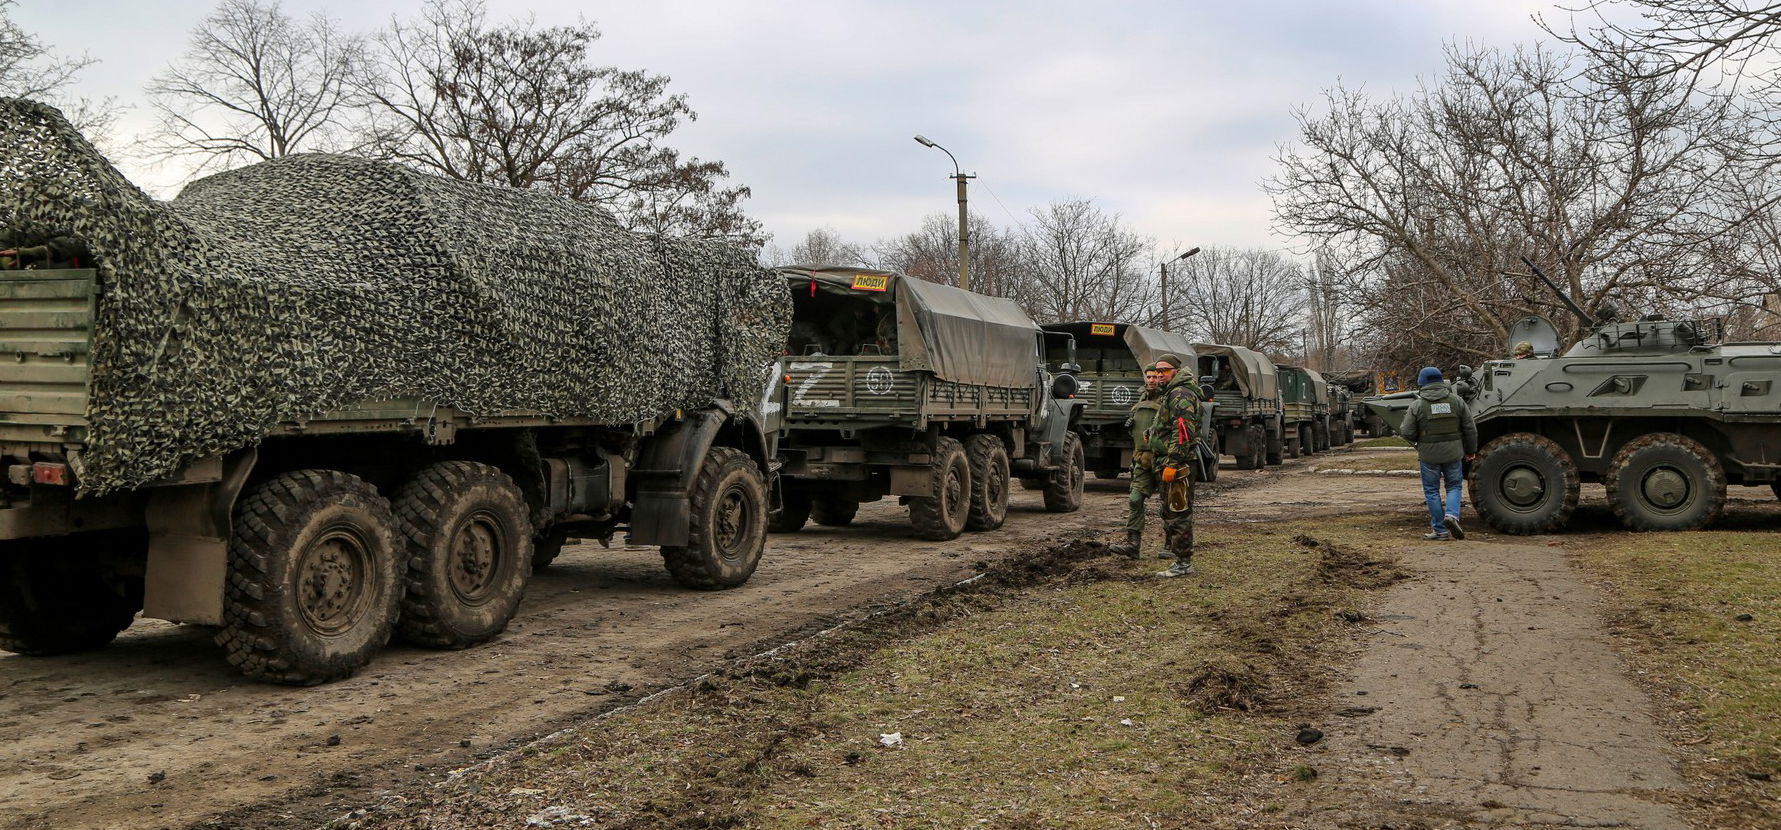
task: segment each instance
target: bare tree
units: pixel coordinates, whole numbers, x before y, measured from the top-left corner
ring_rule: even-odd
[[[1033,315],[1043,320],[1134,320],[1152,317],[1157,296],[1156,287],[1149,275],[1153,241],[1127,228],[1116,214],[1105,212],[1086,199],[1068,199],[1032,210],[1032,222],[1024,228],[1022,247],[1031,279],[1017,291]]]
[[[1470,359],[1502,355],[1509,324],[1526,313],[1551,308],[1532,277],[1503,275],[1522,270],[1516,259],[1525,252],[1559,278],[1569,296],[1590,309],[1612,296],[1632,296],[1650,304],[1694,295],[1715,278],[1698,267],[1710,241],[1751,219],[1726,186],[1752,173],[1746,126],[1723,99],[1699,99],[1678,78],[1643,76],[1625,67],[1588,66],[1584,72],[1542,48],[1509,52],[1449,49],[1446,76],[1410,96],[1380,102],[1341,87],[1329,93],[1325,115],[1300,114],[1300,145],[1281,150],[1281,172],[1268,182],[1278,222],[1342,256],[1354,275],[1341,290],[1363,306],[1375,327],[1422,333],[1433,347]]]
[[[1276,250],[1210,247],[1172,267],[1169,308],[1178,310],[1179,318],[1171,322],[1174,329],[1202,341],[1241,346],[1263,352],[1280,353],[1299,351],[1304,333],[1305,272],[1301,265]]]
[[[868,263],[866,251],[862,246],[845,241],[833,228],[817,228],[808,232],[805,237],[787,252],[770,248],[771,258],[767,265],[794,265],[812,267],[831,267],[864,266]]]
[[[225,0],[192,31],[187,51],[146,86],[147,97],[160,125],[151,140],[152,153],[163,158],[199,157],[195,173],[214,167],[283,157],[296,152],[337,150],[342,117],[353,102],[351,79],[360,72],[364,54],[363,38],[343,33],[336,22],[319,13],[302,22],[284,14],[278,3],[259,0]]]
[[[1541,26],[1561,40],[1582,47],[1600,58],[1613,62],[1636,61],[1647,75],[1668,74],[1687,75],[1691,81],[1710,80],[1718,73],[1733,88],[1752,84],[1757,94],[1781,92],[1781,79],[1774,74],[1773,60],[1781,49],[1781,3],[1746,0],[1589,0],[1572,12],[1568,25],[1562,29],[1542,19]]]
[[[958,278],[958,239],[956,214],[937,212],[924,217],[919,228],[911,233],[875,244],[869,256],[882,268],[900,271],[928,281],[956,285]],[[969,272],[971,290],[992,296],[1008,297],[1024,304],[1026,288],[1022,244],[1017,233],[1000,229],[979,214],[971,213],[968,218],[970,235]]]
[[[760,224],[742,215],[738,204],[750,194],[747,188],[721,186],[727,173],[723,163],[683,157],[662,142],[683,123],[696,117],[682,94],[668,94],[668,76],[593,64],[591,50],[601,33],[590,23],[542,28],[531,18],[510,25],[491,25],[482,0],[432,0],[417,21],[396,21],[372,41],[370,68],[360,87],[367,100],[367,142],[381,154],[451,178],[544,190],[608,207],[633,229],[723,237],[760,243]]]
[[[1305,340],[1305,361],[1308,368],[1325,371],[1346,367],[1344,360],[1352,331],[1355,308],[1341,288],[1352,280],[1341,265],[1337,256],[1328,251],[1319,251],[1306,275],[1304,285],[1305,316],[1308,334]]]
[[[86,55],[76,58],[58,57],[34,35],[26,31],[11,18],[10,11],[16,4],[15,0],[0,0],[0,96],[30,99],[59,106],[73,125],[98,144],[103,142],[116,120],[118,108],[113,100],[68,96],[66,91],[80,73],[98,61]]]

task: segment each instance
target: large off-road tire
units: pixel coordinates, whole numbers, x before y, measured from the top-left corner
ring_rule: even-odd
[[[1053,472],[1047,480],[1042,492],[1046,510],[1055,513],[1075,512],[1081,507],[1085,485],[1084,452],[1079,438],[1075,432],[1066,432],[1062,448],[1063,466]]]
[[[1264,426],[1264,458],[1266,466],[1278,466],[1284,463],[1287,441],[1283,431],[1278,436]]]
[[[1484,446],[1472,469],[1470,487],[1474,507],[1483,519],[1499,532],[1521,535],[1552,532],[1564,527],[1579,501],[1580,477],[1574,462],[1555,441],[1530,433],[1512,433],[1493,440]]]
[[[930,474],[935,496],[915,496],[908,499],[910,518],[915,535],[919,538],[938,541],[950,540],[962,533],[969,515],[971,486],[971,472],[968,458],[962,445],[954,439],[942,437],[937,439],[930,467]]]
[[[534,553],[529,508],[520,489],[497,467],[469,461],[447,461],[421,469],[401,490],[393,502],[393,511],[405,545],[406,563],[405,594],[397,629],[405,641],[422,647],[459,649],[485,642],[502,632],[518,608],[530,576]]]
[[[532,542],[531,568],[534,573],[548,568],[560,555],[570,537],[566,530],[559,527],[554,527],[534,536]]]
[[[967,529],[975,531],[993,530],[1002,526],[1006,518],[1011,484],[1010,463],[1006,449],[1000,438],[991,434],[977,434],[969,437],[964,444],[971,475],[970,505],[966,525]]]
[[[774,533],[790,533],[800,531],[808,521],[813,509],[813,499],[810,492],[782,481],[781,506],[769,512],[767,522],[767,529]]]
[[[232,666],[253,679],[295,685],[312,685],[348,677],[364,665],[390,639],[402,598],[402,546],[388,502],[367,482],[344,472],[312,469],[284,473],[257,486],[236,504],[222,626],[216,637]]]
[[[1315,425],[1311,423],[1304,423],[1299,426],[1299,454],[1303,456],[1313,455],[1319,450]]]
[[[90,650],[105,646],[132,623],[144,600],[140,574],[118,574],[106,557],[131,555],[144,549],[147,541],[142,533],[109,531],[48,539],[11,541],[0,552],[0,649],[23,655],[44,656]]]
[[[1301,457],[1304,453],[1302,441],[1302,432],[1295,428],[1283,440],[1283,449],[1282,453],[1284,459],[1295,459]]]
[[[1638,437],[1623,446],[1611,461],[1604,479],[1609,502],[1615,514],[1627,528],[1639,531],[1673,531],[1699,529],[1720,514],[1726,498],[1726,481],[1723,469],[1714,455],[1697,441],[1675,433],[1653,433]]]
[[[1263,457],[1255,428],[1252,424],[1241,429],[1242,438],[1241,445],[1244,450],[1240,453],[1232,451],[1231,455],[1235,460],[1235,467],[1239,470],[1257,469],[1261,465]],[[1237,441],[1227,441],[1227,445],[1237,444]]]
[[[810,507],[810,518],[820,525],[836,527],[842,527],[850,525],[856,517],[859,506],[859,502],[844,498],[834,497],[822,497],[813,500]]]
[[[734,448],[717,446],[710,449],[688,494],[690,509],[689,544],[685,546],[664,546],[660,549],[668,572],[681,586],[703,590],[724,589],[743,585],[755,571],[765,547],[768,511],[764,473],[747,454]]]

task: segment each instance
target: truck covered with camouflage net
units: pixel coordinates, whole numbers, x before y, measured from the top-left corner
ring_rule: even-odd
[[[1072,374],[1046,371],[1043,332],[1015,303],[891,272],[846,268],[785,268],[780,271],[793,300],[792,334],[762,407],[777,438],[777,507],[771,523],[776,532],[797,532],[811,519],[830,527],[850,524],[860,504],[896,495],[906,503],[916,536],[937,540],[952,539],[965,530],[991,530],[1004,523],[1012,480],[1043,492],[1047,510],[1074,512],[1082,504],[1084,450],[1071,424],[1081,411]]]
[[[1114,478],[1131,468],[1133,444],[1128,424],[1133,405],[1144,395],[1143,369],[1163,354],[1172,354],[1184,360],[1181,371],[1197,371],[1192,342],[1176,333],[1126,323],[1082,321],[1043,324],[1042,329],[1058,337],[1048,338],[1048,361],[1055,366],[1069,360],[1072,353],[1079,369],[1077,399],[1083,401],[1083,410],[1076,427],[1084,449],[1087,467],[1099,478]],[[1216,466],[1209,466],[1199,473],[1199,480],[1216,480]],[[1203,418],[1211,418],[1211,405],[1204,408]]]
[[[630,543],[658,545],[671,576],[691,588],[730,588],[748,579],[765,546],[767,443],[754,406],[787,333],[790,304],[783,281],[729,245],[630,234],[601,209],[544,194],[442,180],[393,165],[335,156],[295,156],[209,177],[164,204],[135,189],[52,109],[21,101],[0,101],[0,311],[0,468],[0,648],[31,655],[104,646],[137,615],[214,626],[230,664],[257,680],[309,685],[351,675],[395,633],[420,646],[461,649],[499,635],[515,611],[534,567],[546,565],[566,540],[629,533]]]
[[[1277,370],[1266,356],[1240,346],[1204,343],[1195,343],[1200,378],[1211,378],[1205,384],[1213,394],[1213,432],[1217,435],[1218,453],[1235,457],[1237,469],[1258,469],[1265,465],[1281,465],[1284,444],[1280,411],[1280,384]]]

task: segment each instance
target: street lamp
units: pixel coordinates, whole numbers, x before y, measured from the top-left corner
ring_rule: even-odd
[[[975,176],[963,174],[955,157],[948,150],[922,135],[915,135],[913,139],[925,147],[940,149],[947,154],[955,166],[955,174],[951,177],[957,181],[957,198],[959,209],[959,288],[969,290],[968,267],[968,243],[967,180]]]
[[[1176,256],[1166,259],[1161,266],[1160,292],[1161,296],[1161,325],[1164,330],[1169,330],[1168,307],[1169,303],[1168,286],[1168,268],[1169,264],[1191,257],[1201,252],[1201,248],[1196,246]]]

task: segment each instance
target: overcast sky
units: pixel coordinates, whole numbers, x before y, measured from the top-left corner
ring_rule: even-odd
[[[1224,2],[883,2],[743,0],[628,2],[490,2],[494,20],[534,13],[542,24],[595,21],[605,35],[595,48],[600,62],[669,75],[700,116],[671,140],[685,153],[725,161],[734,181],[754,188],[746,208],[787,248],[813,228],[829,226],[851,241],[868,242],[914,230],[926,213],[956,211],[947,156],[911,140],[919,132],[944,145],[972,173],[971,205],[994,223],[1010,224],[1033,208],[1061,198],[1089,197],[1168,249],[1193,245],[1288,246],[1271,228],[1268,199],[1259,187],[1279,143],[1293,139],[1295,107],[1316,105],[1323,90],[1339,80],[1381,95],[1408,90],[1440,68],[1442,44],[1458,40],[1493,46],[1531,43],[1542,36],[1529,17],[1554,6],[1526,0],[1335,0]],[[19,0],[14,19],[62,53],[87,53],[101,61],[82,76],[81,91],[137,104],[144,84],[184,49],[188,33],[215,5],[187,0]],[[421,0],[285,0],[287,13],[324,11],[351,28],[367,30],[415,13]],[[177,174],[123,163],[126,174],[156,195],[172,196]],[[124,122],[124,137],[141,125],[140,115]]]

